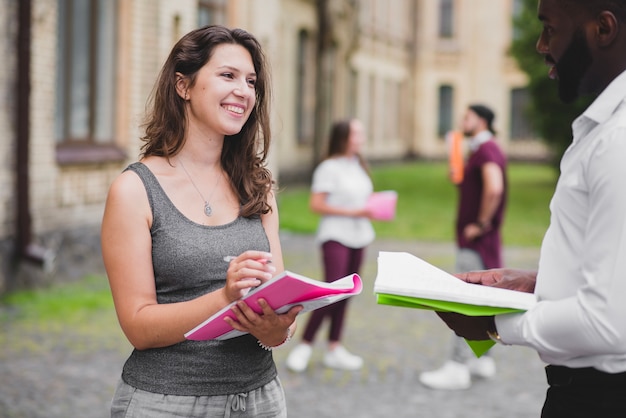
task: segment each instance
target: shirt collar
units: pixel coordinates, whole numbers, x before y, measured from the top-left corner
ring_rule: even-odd
[[[493,135],[490,131],[486,130],[484,130],[475,135],[474,137],[470,139],[469,143],[469,147],[472,152],[476,151],[481,145],[491,139]]]
[[[591,121],[596,125],[601,124],[610,118],[619,105],[626,97],[626,71],[624,71],[612,81],[582,114],[574,122],[572,126],[575,132],[577,128],[585,119]]]

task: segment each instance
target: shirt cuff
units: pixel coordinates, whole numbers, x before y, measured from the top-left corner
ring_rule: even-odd
[[[527,343],[524,339],[522,333],[522,326],[524,313],[513,313],[511,314],[503,314],[495,316],[495,321],[496,329],[503,343],[509,345],[526,345]]]

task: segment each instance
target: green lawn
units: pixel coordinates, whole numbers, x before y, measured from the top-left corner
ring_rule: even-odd
[[[129,351],[129,347],[118,324],[107,279],[100,275],[90,275],[78,281],[54,283],[49,286],[28,290],[22,290],[3,295],[0,299],[0,342],[5,354],[12,352],[26,352],[37,355],[46,351],[64,349],[78,353],[101,349]]]
[[[454,236],[453,226],[456,208],[457,194],[456,189],[449,181],[447,175],[447,167],[445,163],[413,162],[383,166],[377,166],[372,169],[372,174],[375,190],[396,190],[399,194],[396,220],[389,222],[374,222],[377,237],[407,240],[420,240],[451,241]],[[509,166],[509,198],[503,234],[505,245],[526,246],[539,246],[549,222],[549,203],[556,181],[556,172],[547,165],[512,163]],[[282,187],[278,197],[281,229],[299,233],[314,233],[319,217],[308,210],[309,189],[307,185],[288,185]]]

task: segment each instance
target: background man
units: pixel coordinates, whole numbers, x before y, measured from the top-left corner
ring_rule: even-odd
[[[456,235],[457,247],[456,271],[461,272],[502,267],[502,247],[501,230],[507,197],[506,158],[495,139],[493,126],[494,112],[484,105],[472,104],[466,111],[462,124],[464,135],[469,138],[469,157],[465,165],[462,181],[459,185],[459,199],[456,224]],[[420,374],[420,380],[424,385],[436,389],[449,390],[466,389],[470,387],[472,375],[484,378],[489,378],[495,376],[496,368],[493,358],[488,354],[476,359],[463,338],[457,337],[454,341],[451,358],[440,369]]]

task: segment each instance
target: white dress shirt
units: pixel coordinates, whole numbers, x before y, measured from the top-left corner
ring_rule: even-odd
[[[535,292],[540,303],[526,313],[496,316],[496,326],[504,343],[533,347],[546,363],[571,367],[592,367],[611,373],[626,371],[626,71],[616,78],[572,125],[573,141],[562,158],[560,176],[550,206],[551,215],[550,224],[542,244]]]
[[[337,157],[323,160],[314,171],[311,189],[314,193],[327,193],[326,203],[331,206],[349,209],[357,209],[365,207],[367,201],[373,190],[373,185],[369,176],[360,164],[357,157]],[[317,242],[321,243],[332,240],[340,243],[349,248],[362,248],[370,244],[375,239],[375,232],[369,219],[365,217],[357,217],[329,215],[321,217],[317,233]]]

